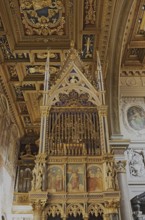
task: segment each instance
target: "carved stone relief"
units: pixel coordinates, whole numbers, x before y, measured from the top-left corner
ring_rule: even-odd
[[[44,0],[36,0],[32,0],[28,2],[27,0],[19,0],[20,6],[21,18],[22,16],[22,22],[24,26],[25,34],[28,35],[42,35],[44,36],[57,34],[60,35],[64,35],[65,29],[64,25],[65,23],[65,12],[64,1],[62,0],[59,1],[53,0],[48,1]]]
[[[14,59],[14,56],[9,46],[8,40],[7,39],[5,35],[4,35],[0,37],[0,45],[3,55],[4,59]]]
[[[115,189],[115,171],[113,167],[114,167],[113,162],[107,162],[107,178],[106,176],[107,184],[107,188],[108,190],[113,189]]]
[[[143,84],[144,80],[144,77],[121,77],[120,80],[120,86],[125,87],[123,86],[130,87],[140,87],[144,86],[144,82]]]
[[[11,80],[18,81],[18,74],[16,68],[16,66],[12,65],[8,65],[7,67],[10,77]]]
[[[84,214],[85,212],[84,208],[82,204],[70,204],[67,208],[67,216],[72,216],[76,217]]]
[[[63,207],[62,209],[61,205],[57,204],[50,204],[52,205],[48,205],[45,211],[46,214],[44,214],[48,216],[49,219],[49,215],[50,216],[54,217],[59,216],[63,217]]]
[[[127,158],[128,159],[129,173],[131,177],[145,177],[145,161],[144,159],[145,155],[145,151],[143,150],[141,151],[130,149],[129,148],[126,152]]]
[[[85,24],[87,25],[92,24],[90,25],[94,25],[96,20],[96,0],[88,0],[90,1],[85,0]]]

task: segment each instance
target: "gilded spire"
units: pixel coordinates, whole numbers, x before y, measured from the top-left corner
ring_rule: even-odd
[[[48,49],[48,52],[45,66],[45,70],[44,85],[44,92],[45,92],[43,96],[43,105],[47,105],[47,99],[48,101],[47,93],[49,89],[49,85],[50,75],[50,67],[49,69],[50,61],[50,53]]]

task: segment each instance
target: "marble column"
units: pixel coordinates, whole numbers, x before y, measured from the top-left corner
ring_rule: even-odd
[[[132,220],[132,215],[131,206],[129,198],[128,188],[126,172],[126,162],[125,160],[123,161],[117,161],[115,165],[118,179],[118,183],[120,191],[121,198],[120,199],[120,206],[121,216],[121,220]]]

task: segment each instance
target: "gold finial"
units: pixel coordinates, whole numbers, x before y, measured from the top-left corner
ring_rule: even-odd
[[[71,40],[70,47],[73,48],[74,48],[74,42],[75,41]]]

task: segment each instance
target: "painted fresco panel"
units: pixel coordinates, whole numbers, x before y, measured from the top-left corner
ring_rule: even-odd
[[[83,186],[85,186],[84,179],[84,165],[76,164],[71,165],[69,164],[67,168],[67,191],[70,192],[83,192],[85,187]]]
[[[138,106],[133,106],[129,108],[127,112],[127,116],[128,122],[131,127],[136,130],[140,130],[145,129],[145,113],[142,107]]]
[[[87,168],[87,188],[88,192],[95,192],[102,191],[103,189],[102,171],[101,170],[97,165],[89,165]]]
[[[54,193],[56,192],[60,192],[64,191],[64,175],[63,168],[64,167],[60,166],[54,165],[56,166],[50,166],[48,169],[48,192]]]
[[[143,140],[144,142],[145,138],[145,111],[144,98],[142,97],[136,97],[138,98],[132,97],[122,97],[121,101],[119,102],[121,103],[120,108],[120,118],[121,132],[124,137],[125,138],[129,139],[132,141]]]

